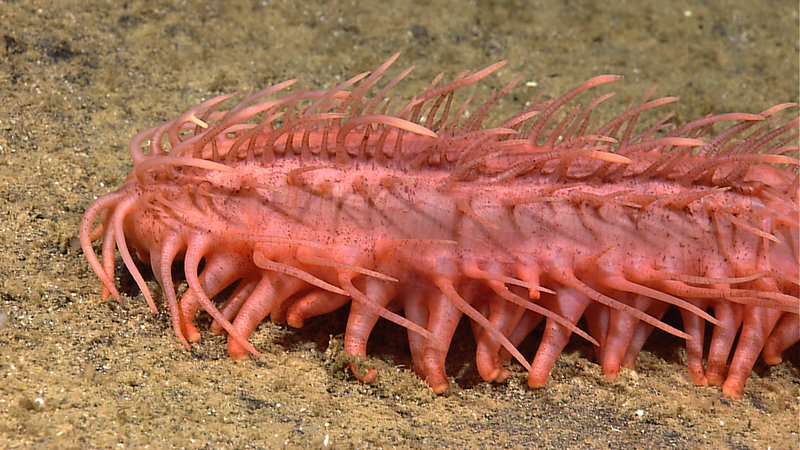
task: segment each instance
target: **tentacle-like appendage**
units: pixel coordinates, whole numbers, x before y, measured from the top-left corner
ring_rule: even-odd
[[[486,381],[503,382],[511,373],[503,367],[501,354],[502,344],[475,322],[471,322],[476,342],[476,352],[475,361],[480,376]],[[508,336],[527,311],[522,307],[511,303],[499,296],[490,296],[488,301],[478,301],[474,306],[482,315],[486,316],[490,323],[504,335]],[[476,294],[482,296],[480,292]]]
[[[261,277],[246,277],[239,282],[233,292],[218,309],[229,321],[233,323],[234,319],[239,311],[250,296],[258,284]],[[220,335],[227,333],[221,325],[214,321],[210,324],[210,330],[213,334]]]
[[[691,336],[659,320],[655,319],[642,311],[613,299],[593,289],[582,282],[571,272],[566,270],[558,270],[548,274],[564,285],[571,287],[582,293],[593,300],[608,307],[622,311],[640,320],[669,333],[684,339],[691,339]]]
[[[683,297],[698,298],[724,298],[732,302],[745,305],[758,306],[772,309],[776,309],[791,313],[796,313],[800,312],[800,300],[796,297],[791,296],[780,292],[764,291],[752,289],[733,289],[723,285],[716,288],[703,288],[690,286],[680,282],[666,280],[659,283],[665,292]]]
[[[601,365],[605,376],[610,379],[615,379],[617,376],[626,352],[629,348],[635,332],[639,323],[638,319],[622,311],[613,308],[609,310],[608,332],[606,338],[602,343],[602,354]],[[649,311],[649,307],[652,302],[649,298],[634,294],[626,293],[618,295],[628,298],[626,303],[642,311]]]
[[[123,228],[123,221],[132,208],[135,199],[127,199],[120,202],[117,206],[110,220],[110,227],[114,232],[114,238],[117,248],[126,267],[138,286],[151,309],[155,313],[159,312],[143,277],[137,268],[129,252]]]
[[[162,246],[161,252],[158,258],[153,258],[153,267],[154,273],[160,274],[159,277],[162,289],[165,294],[171,314],[173,329],[176,336],[183,346],[189,351],[191,347],[185,336],[185,328],[175,292],[175,288],[172,276],[172,265],[178,253],[182,249],[183,244],[179,237],[173,234],[166,237]]]
[[[428,330],[426,330],[416,323],[387,309],[367,296],[356,288],[352,283],[353,274],[348,271],[339,272],[339,282],[345,287],[345,291],[352,299],[379,316],[397,324],[428,339],[434,338]]]
[[[545,326],[545,330],[535,356],[531,364],[527,383],[530,388],[539,388],[544,386],[553,366],[561,352],[568,342],[571,331],[549,318]],[[563,287],[556,289],[556,295],[543,295],[543,301],[546,307],[563,317],[572,323],[576,324],[592,300],[573,288]]]
[[[334,268],[337,269],[351,271],[381,280],[397,283],[398,279],[370,269],[352,264],[350,264],[329,258],[325,258],[314,255],[304,251],[297,251],[297,259],[302,263]]]
[[[380,316],[371,309],[365,305],[363,301],[355,301],[351,306],[345,333],[345,353],[366,358],[367,341]],[[364,278],[363,296],[372,300],[377,305],[385,308],[393,298],[396,291],[395,287],[387,283],[370,278]],[[368,383],[374,381],[378,375],[378,371],[371,367],[363,374],[359,371],[359,367],[353,363],[348,363],[352,373],[361,380]],[[346,287],[349,291],[351,286],[355,289],[354,285],[350,284]]]
[[[781,354],[792,345],[800,340],[800,318],[797,314],[783,313],[781,317],[769,336],[762,351],[763,358],[766,364],[771,365],[779,364],[782,360]]]
[[[723,394],[733,398],[739,398],[749,375],[770,333],[781,315],[780,311],[756,307],[748,308],[748,310],[743,319],[742,329],[725,380],[722,385]]]
[[[608,287],[620,291],[633,293],[655,299],[665,303],[673,305],[688,311],[717,326],[722,324],[706,312],[694,305],[690,302],[668,294],[630,281],[621,276],[608,277],[603,279],[603,284]]]
[[[492,337],[501,342],[504,348],[521,363],[526,370],[530,371],[530,366],[525,358],[513,344],[494,326],[482,315],[457,293],[452,283],[449,279],[442,277],[434,279],[434,284],[440,289],[444,296],[450,300],[459,310],[475,322],[482,326],[486,332],[490,333]]]
[[[428,312],[427,324],[428,330],[432,337],[425,340],[420,353],[416,355],[415,367],[420,376],[429,384],[435,393],[439,394],[448,389],[449,385],[445,369],[446,356],[454,333],[462,315],[462,311],[449,299],[442,293],[435,292],[423,301]]]
[[[562,106],[575,97],[592,88],[621,79],[623,76],[613,75],[601,75],[592,78],[586,81],[554,101],[537,117],[532,128],[528,140],[535,145],[545,125],[556,111]]]
[[[705,322],[698,316],[686,310],[680,311],[683,322],[685,331],[693,337],[693,339],[685,341],[687,356],[687,362],[690,378],[695,385],[702,386],[708,385],[708,380],[706,377],[703,365],[703,349],[705,329]],[[705,300],[698,303],[705,304]]]
[[[713,307],[715,315],[722,325],[714,328],[708,354],[706,369],[706,377],[709,384],[717,386],[722,384],[724,380],[727,363],[737,332],[742,322],[743,318],[744,308],[738,307],[722,299],[717,299],[713,301]]]
[[[102,283],[104,288],[110,292],[117,300],[121,301],[121,298],[112,279],[113,273],[109,274],[104,266],[98,259],[92,245],[92,228],[96,219],[101,213],[112,214],[112,208],[116,207],[125,197],[127,193],[122,190],[118,192],[101,197],[94,201],[87,209],[80,223],[79,235],[82,249],[85,256],[90,266]],[[106,227],[105,237],[103,243],[105,245],[107,241],[111,241],[113,245],[113,240],[108,238],[114,232],[110,227]],[[107,263],[105,252],[104,253],[103,263]],[[111,262],[113,268],[113,252]]]
[[[300,329],[308,318],[314,317],[330,313],[344,306],[351,301],[349,297],[343,296],[326,291],[316,290],[311,291],[291,303],[286,310],[285,320],[288,325]]]
[[[196,240],[188,243],[184,263],[184,269],[189,287],[202,306],[204,310],[210,314],[228,333],[237,343],[256,356],[260,356],[260,353],[242,336],[235,330],[233,326],[220,312],[213,304],[204,291],[198,277],[198,270],[205,248],[209,243],[207,239],[199,238]]]
[[[576,334],[596,346],[600,344],[587,333],[576,326],[568,320],[549,309],[524,299],[510,291],[504,284],[496,281],[488,281],[487,284],[495,293],[507,301],[515,304],[549,319],[566,328],[571,332]]]
[[[634,369],[636,360],[646,341],[652,332],[654,327],[643,322],[639,322],[623,358],[622,363],[623,366],[631,369]],[[650,306],[649,311],[652,316],[656,318],[661,318],[669,308],[669,304],[659,302],[658,304]],[[693,335],[685,329],[688,334]]]
[[[303,287],[305,283],[297,278],[266,272],[253,289],[251,293],[241,307],[233,321],[233,328],[239,336],[249,338],[260,323],[282,303],[289,297]],[[240,360],[246,360],[249,349],[241,343],[239,339],[229,333],[228,340],[228,352],[233,359]],[[220,322],[220,326],[224,326],[224,323]]]
[[[212,298],[242,277],[239,269],[243,264],[243,260],[233,252],[226,252],[211,252],[205,256],[205,265],[198,277],[200,288],[206,297]],[[187,290],[179,304],[185,335],[189,342],[197,342],[201,337],[193,321],[199,311],[204,308],[201,299],[194,290]]]
[[[253,255],[253,261],[259,268],[272,271],[286,275],[295,277],[319,288],[341,295],[349,295],[346,291],[323,280],[303,270],[293,266],[270,260],[261,252],[257,250]]]

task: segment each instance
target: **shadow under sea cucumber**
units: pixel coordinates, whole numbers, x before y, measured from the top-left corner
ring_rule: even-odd
[[[411,70],[380,83],[397,54],[381,66],[328,89],[285,92],[296,80],[280,83],[232,104],[233,94],[210,99],[172,120],[139,133],[129,145],[135,168],[119,190],[99,198],[88,208],[80,226],[81,245],[89,263],[103,284],[103,297],[121,298],[113,281],[117,250],[153,311],[156,304],[133,258],[149,264],[166,297],[176,336],[186,348],[201,337],[193,322],[201,309],[213,316],[212,332],[228,335],[228,353],[237,360],[259,352],[247,340],[265,318],[299,327],[307,319],[351,304],[345,334],[345,352],[365,357],[369,335],[381,317],[407,328],[414,370],[439,394],[449,387],[444,363],[455,329],[464,314],[470,319],[477,346],[475,362],[483,380],[501,382],[510,375],[504,364],[516,359],[528,372],[528,386],[541,388],[572,333],[592,343],[605,375],[613,379],[623,365],[631,368],[654,327],[685,339],[689,374],[695,385],[721,385],[725,396],[740,397],[757,357],[777,365],[783,351],[800,339],[798,125],[795,104],[780,104],[758,114],[734,113],[708,116],[673,128],[670,113],[649,124],[639,118],[677,98],[644,99],[603,124],[591,115],[612,93],[597,97],[581,107],[573,99],[620,76],[597,75],[557,99],[541,101],[491,127],[484,125],[493,105],[522,79],[518,78],[467,114],[469,101],[455,101],[457,91],[484,78],[504,65],[503,61],[443,84],[441,75],[410,101],[395,108],[389,93]],[[543,334],[532,360],[518,350],[519,343],[543,321]],[[174,262],[182,260],[188,288],[178,300],[171,270]],[[682,330],[660,320],[670,308],[680,311]],[[370,382],[378,375],[374,368],[360,375],[352,364],[354,376]],[[210,300],[229,287],[232,293],[219,305]],[[703,349],[706,324],[714,325],[709,347]],[[724,129],[714,137],[706,133],[712,124]],[[101,240],[99,259],[92,243]]]

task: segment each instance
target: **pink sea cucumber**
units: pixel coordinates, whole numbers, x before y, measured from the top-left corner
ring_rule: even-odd
[[[381,317],[407,327],[414,369],[438,393],[448,389],[445,359],[455,329],[463,314],[471,320],[477,345],[476,366],[484,381],[503,381],[510,373],[502,366],[512,357],[527,369],[529,387],[541,387],[573,332],[594,344],[604,374],[614,378],[622,365],[631,367],[654,327],[686,339],[689,373],[695,385],[722,384],[724,395],[739,397],[759,353],[769,365],[781,362],[781,352],[800,339],[797,136],[800,122],[789,103],[755,114],[736,113],[708,116],[674,128],[667,113],[661,120],[641,125],[638,117],[676,98],[644,99],[604,124],[593,120],[592,113],[611,93],[581,106],[573,98],[621,77],[605,75],[592,78],[557,99],[541,101],[492,127],[483,126],[492,105],[521,80],[513,81],[468,114],[469,101],[454,103],[454,93],[503,67],[504,61],[441,85],[441,75],[409,102],[395,109],[389,93],[410,69],[377,86],[397,54],[373,72],[361,74],[327,90],[302,90],[264,101],[296,81],[282,82],[220,110],[234,95],[212,98],[172,120],[139,133],[129,146],[135,167],[119,190],[99,198],[88,208],[80,226],[81,243],[89,263],[104,285],[103,296],[120,297],[113,281],[116,249],[153,310],[156,304],[132,257],[150,265],[169,302],[175,334],[186,348],[201,336],[192,322],[202,308],[213,317],[212,331],[228,335],[228,351],[235,360],[259,353],[247,340],[266,317],[298,327],[307,319],[351,304],[344,342],[347,354],[365,356],[368,337]],[[543,335],[532,361],[516,347],[544,319]],[[178,301],[171,271],[173,262],[182,260],[188,288]],[[679,309],[683,327],[660,320],[671,307]],[[219,305],[211,299],[230,286],[233,293]],[[714,324],[708,352],[704,356],[704,330]],[[378,375],[374,368],[359,374],[355,376],[370,382]],[[710,125],[727,126],[713,138],[705,134]],[[102,238],[100,262],[91,243]]]

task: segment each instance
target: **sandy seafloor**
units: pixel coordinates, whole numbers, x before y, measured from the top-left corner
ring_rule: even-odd
[[[454,382],[449,393],[436,397],[411,369],[404,331],[393,325],[380,326],[369,345],[380,379],[368,386],[349,376],[341,361],[345,312],[312,320],[302,331],[264,323],[251,340],[266,355],[240,364],[229,360],[223,339],[207,333],[189,354],[174,339],[167,311],[153,316],[129,276],[120,276],[125,302],[101,302],[98,281],[86,264],[77,240],[78,222],[92,199],[120,185],[132,166],[126,147],[135,132],[170,118],[211,96],[299,77],[313,87],[325,87],[376,66],[398,49],[404,53],[390,75],[411,64],[417,68],[395,94],[408,98],[442,70],[449,78],[505,58],[511,63],[472,92],[480,98],[522,73],[527,81],[497,106],[502,114],[517,111],[541,89],[553,96],[601,72],[623,74],[627,79],[599,92],[618,91],[617,109],[658,83],[660,95],[681,95],[676,117],[680,123],[713,112],[758,112],[774,104],[798,100],[798,6],[796,1],[554,2],[329,2],[251,1],[177,2],[0,1],[0,323],[0,448],[169,448],[381,447],[718,448],[797,448],[800,352],[797,345],[787,352],[785,362],[772,368],[759,363],[739,401],[722,397],[719,387],[697,388],[689,382],[681,342],[661,334],[652,337],[634,371],[626,370],[613,382],[603,379],[589,346],[576,339],[561,357],[545,389],[527,390],[520,365],[513,365],[510,380],[500,386],[481,382],[472,363],[474,345],[467,326],[458,331],[447,365]],[[525,349],[529,356],[537,341],[535,336]],[[606,119],[615,111],[613,101],[605,110]]]

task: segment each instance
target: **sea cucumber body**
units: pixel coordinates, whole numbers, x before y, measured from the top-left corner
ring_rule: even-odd
[[[793,163],[785,147],[768,147],[773,156],[720,159],[725,155],[677,153],[700,143],[693,128],[659,140],[646,132],[631,140],[636,114],[626,115],[631,123],[587,133],[591,109],[581,117],[576,110],[552,128],[548,116],[561,106],[556,99],[528,112],[534,118],[511,118],[500,127],[480,132],[480,120],[457,132],[458,113],[452,123],[426,101],[443,103],[461,83],[457,82],[419,95],[415,101],[441,120],[437,128],[410,105],[394,120],[383,115],[352,112],[376,104],[359,89],[290,94],[287,100],[254,104],[245,101],[225,113],[199,106],[176,120],[138,135],[131,147],[137,167],[120,191],[98,200],[87,212],[82,228],[84,251],[106,287],[112,293],[114,242],[136,278],[127,247],[149,264],[168,297],[177,336],[186,346],[201,337],[192,320],[202,308],[214,317],[213,331],[227,333],[229,354],[239,360],[256,351],[246,340],[267,316],[293,326],[351,303],[344,351],[364,357],[370,332],[381,317],[406,326],[415,370],[439,393],[449,386],[444,363],[451,338],[462,315],[470,317],[477,344],[476,365],[484,380],[502,381],[510,374],[502,365],[514,356],[528,371],[528,385],[541,387],[571,333],[592,341],[606,376],[615,377],[621,365],[631,366],[654,326],[687,339],[687,358],[693,383],[723,384],[726,395],[739,396],[761,348],[768,363],[780,362],[780,352],[798,339],[798,273],[797,173],[768,163]],[[515,347],[544,319],[544,334],[532,363]],[[797,121],[761,129],[749,143],[752,155],[774,141],[768,130],[794,130]],[[178,302],[170,274],[173,261],[183,259],[189,289]],[[681,310],[683,330],[659,320],[670,307]],[[715,324],[705,369],[703,343],[706,322]],[[91,240],[103,238],[103,265],[94,257]],[[234,284],[234,291],[218,308],[210,299]],[[243,128],[240,124],[262,110],[265,119]],[[316,103],[292,116],[296,103],[308,99]],[[370,381],[378,374],[373,369],[360,373],[352,366],[357,377]],[[280,128],[269,114],[289,109]],[[171,150],[161,148],[162,135],[169,135]],[[612,153],[610,136],[622,142]],[[150,154],[140,152],[145,141],[150,140]],[[193,124],[211,121],[207,132]],[[739,120],[760,121],[758,117],[739,115]],[[583,317],[587,332],[575,325]],[[194,126],[194,136],[179,138]],[[101,227],[90,229],[99,215]]]

